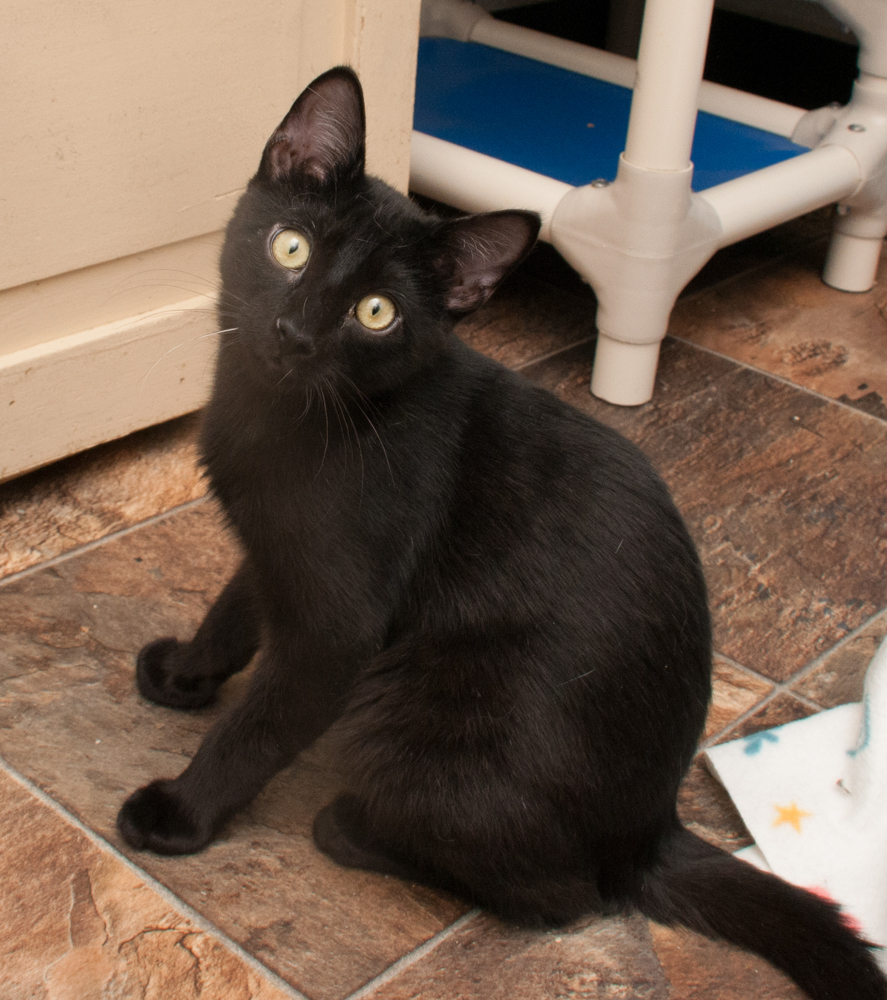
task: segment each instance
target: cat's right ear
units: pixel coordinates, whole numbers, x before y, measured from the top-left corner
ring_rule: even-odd
[[[331,69],[315,79],[301,94],[266,145],[259,170],[259,175],[273,182],[304,176],[323,183],[335,176],[345,179],[356,178],[363,173],[365,160],[365,116],[362,89],[356,73],[348,67],[342,66]]]
[[[526,257],[536,242],[541,224],[539,215],[529,211],[507,210],[462,217],[444,223],[439,233],[440,250],[434,266],[446,284],[446,306],[452,313],[463,314],[476,309],[487,300],[504,277]]]

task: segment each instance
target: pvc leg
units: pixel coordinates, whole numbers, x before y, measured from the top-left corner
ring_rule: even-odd
[[[832,237],[823,273],[823,279],[825,283],[837,289],[850,292],[865,292],[872,288],[875,282],[883,241],[882,237],[873,238],[852,235],[836,230]]]
[[[660,341],[644,344],[631,344],[616,340],[599,332],[591,382],[591,393],[608,402],[624,406],[640,405],[652,399],[660,346]]]

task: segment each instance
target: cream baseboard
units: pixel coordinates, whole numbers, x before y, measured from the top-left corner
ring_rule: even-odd
[[[0,481],[19,475],[65,456],[200,408],[208,398],[218,337],[216,322],[204,295],[177,304],[66,336],[0,357]]]

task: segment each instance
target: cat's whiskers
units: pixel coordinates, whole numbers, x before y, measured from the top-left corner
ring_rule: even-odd
[[[322,389],[318,386],[318,394],[323,406],[325,425],[325,439],[324,448],[319,468],[314,478],[316,479],[320,474],[323,468],[329,445],[329,421],[327,403]]]
[[[206,306],[190,306],[183,308],[178,308],[185,299],[179,298],[169,303],[162,302],[155,304],[146,303],[142,301],[135,307],[137,311],[133,318],[137,320],[142,313],[161,309],[165,312],[204,312],[216,316],[218,312],[218,302],[215,296],[176,285],[165,283],[150,282],[130,285],[112,292],[102,300],[101,307],[106,307],[116,299],[127,295],[133,292],[155,289],[168,289],[172,288],[186,292],[192,297],[205,297],[208,301]]]
[[[168,288],[187,292],[195,296],[202,296],[221,304],[227,301],[231,302],[235,300],[246,306],[246,301],[221,285],[220,281],[180,269],[166,268],[141,269],[129,279],[122,280],[106,299],[106,303],[118,296],[132,291],[150,288]],[[163,280],[149,279],[150,275],[163,276],[174,276]],[[190,284],[177,276],[183,276],[190,280]],[[196,282],[198,287],[191,287]]]
[[[310,410],[313,403],[313,391],[311,385],[306,385],[305,390],[306,401],[304,409],[297,419],[296,424],[300,423],[306,416]]]
[[[347,448],[347,453],[350,458],[351,450],[350,430],[343,420],[341,408],[341,402],[336,392],[335,387],[328,377],[322,375],[322,381],[328,391],[329,399],[334,411],[340,431]]]
[[[328,385],[331,395],[331,400],[336,408],[341,427],[349,444],[349,456],[350,452],[350,437],[353,432],[361,470],[360,504],[362,505],[365,471],[361,440],[352,416],[344,400],[333,382],[324,377],[324,382]],[[343,418],[347,418],[348,424],[345,424]]]
[[[366,403],[368,407],[373,406],[371,402],[354,382],[347,376],[341,373],[341,377],[344,381],[356,394],[356,398],[353,397],[353,401],[375,435],[382,449],[391,480],[393,485],[395,480],[386,447],[382,438],[378,430],[364,407],[361,403]]]
[[[139,382],[142,387],[145,381],[150,375],[159,363],[170,354],[188,344],[192,344],[207,338],[237,331],[239,327],[233,327],[215,331],[192,338],[183,341],[167,351],[158,358],[154,362]]]
[[[244,299],[223,286],[220,280],[208,278],[206,276],[197,274],[180,269],[166,268],[168,269],[147,269],[138,273],[141,275],[146,275],[154,273],[161,274],[176,274],[184,276],[211,288],[214,292],[238,301],[245,305],[248,304]],[[199,292],[196,294],[207,294],[209,293]],[[183,285],[186,290],[191,290]]]

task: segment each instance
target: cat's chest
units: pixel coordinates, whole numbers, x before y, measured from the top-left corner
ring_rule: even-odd
[[[283,413],[282,407],[259,407],[254,401],[215,397],[204,427],[203,456],[214,491],[253,562],[274,580],[287,582],[288,589],[296,581],[313,580],[326,591],[334,577],[377,594],[392,594],[408,578],[414,565],[445,518],[453,463],[443,447],[447,437],[437,423],[452,424],[433,411],[431,424],[422,409],[390,406],[384,413],[377,404],[370,413],[333,414],[327,422],[322,409],[319,414]]]
[[[313,468],[288,454],[267,455],[258,460],[255,454],[238,455],[233,450],[225,463],[209,469],[214,490],[228,517],[249,549],[266,549],[271,553],[288,553],[296,544],[302,550],[323,546],[324,538],[330,533],[339,533],[349,515],[351,487],[335,469]]]
[[[213,490],[252,558],[268,569],[319,576],[353,564],[386,561],[392,538],[411,533],[415,511],[410,512],[409,491],[365,442],[363,452],[334,440],[318,448],[300,448],[299,443],[275,441],[262,447],[238,447],[232,443],[208,468]]]

